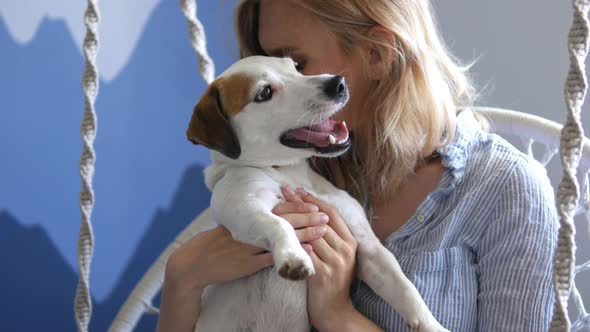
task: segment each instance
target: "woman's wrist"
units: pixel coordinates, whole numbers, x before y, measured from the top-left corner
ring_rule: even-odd
[[[181,287],[178,283],[165,279],[162,289],[160,311],[157,328],[157,332],[164,331],[193,331],[196,322],[200,313],[200,305],[202,293],[202,289],[198,288]]]
[[[167,287],[169,291],[178,294],[190,293],[195,294],[200,294],[208,285],[204,278],[201,277],[192,273],[187,272],[186,265],[187,265],[182,259],[177,257],[173,253],[170,257],[166,265],[163,287]]]
[[[348,325],[343,321],[348,321],[350,317],[355,314],[356,310],[352,305],[353,304],[349,301],[341,306],[331,308],[336,308],[335,310],[331,310],[322,314],[323,318],[315,327],[319,331],[323,332],[338,331],[343,331],[342,327]]]
[[[199,284],[201,283],[183,281],[179,279],[165,277],[165,279],[162,287],[162,291],[166,290],[166,292],[175,298],[180,300],[187,298],[193,298],[197,297],[200,298],[206,286]]]
[[[336,332],[359,331],[369,332],[384,331],[353,307],[352,303],[348,304],[341,309],[333,312],[327,316],[320,326],[314,326],[319,332]]]

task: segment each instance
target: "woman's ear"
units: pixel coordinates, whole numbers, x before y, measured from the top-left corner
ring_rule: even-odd
[[[369,28],[367,47],[366,47],[368,59],[367,63],[368,65],[368,74],[370,79],[375,80],[381,80],[385,78],[394,60],[395,37],[394,33],[379,25]]]

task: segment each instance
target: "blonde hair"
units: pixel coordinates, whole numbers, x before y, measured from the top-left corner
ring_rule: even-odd
[[[291,2],[302,7],[326,26],[339,40],[343,51],[349,54],[360,51],[360,45],[370,41],[381,51],[387,51],[393,54],[393,61],[384,61],[388,79],[376,82],[366,103],[370,118],[355,127],[352,150],[338,158],[314,158],[310,165],[337,186],[345,190],[368,206],[366,193],[381,194],[392,189],[396,190],[413,171],[418,163],[451,140],[454,136],[457,108],[470,105],[474,92],[466,75],[467,67],[461,67],[446,49],[439,36],[428,0],[297,0]],[[237,9],[236,24],[241,57],[265,53],[258,42],[258,24],[259,0],[243,0]],[[370,32],[373,27],[382,27],[395,37],[393,43],[387,43]]]

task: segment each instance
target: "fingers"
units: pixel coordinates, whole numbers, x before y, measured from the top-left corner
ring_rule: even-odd
[[[312,241],[309,244],[313,247],[313,252],[317,255],[320,260],[329,264],[333,263],[336,258],[337,260],[338,254],[323,238],[319,238],[319,239]]]
[[[306,192],[301,189],[297,191],[301,198],[303,202],[310,203],[314,205],[318,206],[319,210],[327,214],[330,220],[330,227],[344,240],[348,242],[354,242],[355,240],[348,227],[344,221],[343,221],[338,212],[335,208],[323,201]]]
[[[273,259],[272,254],[267,252],[268,253],[264,253],[253,256],[249,259],[248,258],[248,263],[246,264],[246,268],[248,271],[247,275],[257,272],[262,269],[268,267],[272,266],[274,264],[274,260]]]
[[[295,230],[297,238],[298,238],[300,242],[309,242],[317,239],[323,237],[329,227],[325,226],[321,225],[323,226],[308,227]]]
[[[301,244],[304,249],[308,254],[313,251],[313,249],[311,245],[307,243],[303,243]]]
[[[312,279],[320,277],[326,269],[327,265],[322,261],[314,251],[310,248],[309,250],[306,250],[312,261],[312,263],[316,272],[311,278]]]
[[[312,204],[303,202],[302,200],[296,201],[288,201],[277,204],[273,209],[272,212],[277,215],[281,215],[291,213],[310,213],[319,211],[318,207]],[[293,197],[299,197],[294,195]],[[293,198],[290,195],[289,198]]]
[[[320,225],[324,225],[329,222],[329,218],[327,214],[319,212],[313,213],[307,213],[303,214],[299,213],[295,214],[284,214],[279,216],[285,219],[296,229]]]
[[[327,227],[325,225],[330,221],[326,213],[314,212],[312,213],[294,213],[279,215],[289,222],[293,227],[300,242],[308,242],[317,239],[324,235]]]
[[[283,196],[284,196],[287,201],[298,202],[302,202],[301,198],[299,197],[293,188],[289,185],[286,185],[281,188]]]
[[[236,240],[234,240],[238,245],[233,249],[237,252],[241,252],[250,255],[255,254],[253,255],[258,255],[267,252],[267,250],[250,244],[239,242]]]
[[[224,226],[218,226],[209,230],[201,232],[192,237],[185,242],[181,244],[180,248],[185,248],[189,251],[200,250],[199,248],[205,246],[205,247],[219,243],[224,242],[225,239],[231,238],[231,234],[229,232]]]
[[[328,226],[325,232],[322,237],[327,243],[330,247],[331,247],[336,251],[340,251],[340,247],[341,249],[345,244],[344,240],[336,233],[334,229]]]

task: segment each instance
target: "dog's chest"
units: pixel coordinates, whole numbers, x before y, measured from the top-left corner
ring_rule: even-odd
[[[264,171],[280,186],[288,185],[294,188],[302,188],[313,193],[318,193],[319,190],[317,181],[313,181],[316,176],[310,168],[292,166],[290,167],[285,166],[281,167],[273,167]]]
[[[277,167],[257,167],[213,164],[205,170],[206,179],[212,190],[220,196],[218,210],[226,210],[227,202],[230,201],[239,204],[246,198],[261,202],[265,209],[272,208],[277,204],[284,200],[281,188],[287,185],[294,189],[301,188],[336,208],[343,217],[349,217],[354,220],[364,217],[364,211],[358,202],[345,192],[337,188],[311,168],[306,161],[292,165]],[[216,207],[215,203],[212,199],[212,208]],[[228,216],[228,218],[235,218],[235,216]],[[220,186],[216,185],[219,180]]]
[[[258,170],[260,178],[267,183],[262,189],[258,189],[256,196],[259,198],[273,201],[278,200],[280,201],[284,199],[281,191],[281,187],[289,185],[293,189],[301,188],[318,198],[327,201],[336,206],[349,200],[354,200],[347,195],[343,195],[342,191],[335,187],[328,181],[313,170],[306,163],[297,165],[280,167],[274,167],[262,168]]]
[[[307,287],[305,281],[292,281],[281,278],[275,268],[266,268],[258,273],[226,283],[209,286],[203,295],[201,312],[195,332],[210,332],[227,331],[232,332],[251,331],[304,332],[308,332],[310,328],[307,312]]]

